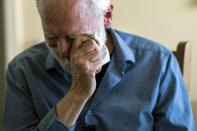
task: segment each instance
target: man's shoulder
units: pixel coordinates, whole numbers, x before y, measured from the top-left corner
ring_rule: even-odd
[[[43,61],[45,61],[49,51],[44,42],[42,43],[36,44],[17,55],[9,64],[11,66],[23,64],[32,62],[43,63]]]
[[[167,54],[171,54],[171,51],[164,46],[164,44],[161,44],[157,42],[151,40],[134,34],[128,33],[122,31],[116,30],[114,30],[121,38],[131,49],[138,50],[150,51],[155,52]]]

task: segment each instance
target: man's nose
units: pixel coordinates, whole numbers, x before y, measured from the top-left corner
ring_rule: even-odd
[[[60,56],[63,57],[68,57],[69,53],[70,43],[69,43],[63,38],[59,38],[57,44],[58,51]]]

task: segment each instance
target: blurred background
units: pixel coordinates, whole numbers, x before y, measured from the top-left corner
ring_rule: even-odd
[[[114,7],[113,28],[145,37],[158,42],[170,49],[175,51],[178,42],[183,41],[189,41],[193,44],[192,51],[193,49],[192,56],[191,79],[191,84],[189,95],[193,108],[195,117],[197,112],[197,107],[195,104],[197,100],[197,60],[197,0],[112,0],[112,3],[114,3]],[[13,57],[27,48],[43,40],[43,36],[40,19],[35,6],[35,0],[1,0],[0,3],[0,109],[2,109],[3,105],[5,87],[4,82],[5,71],[8,63]],[[2,113],[0,113],[0,118],[2,117]]]

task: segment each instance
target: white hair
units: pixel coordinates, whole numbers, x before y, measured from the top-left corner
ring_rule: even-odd
[[[107,12],[110,4],[110,0],[90,0],[93,4],[94,10],[93,10],[97,15],[97,13],[103,15]]]
[[[86,0],[87,3],[92,3],[91,6],[90,6],[93,12],[94,13],[99,15],[103,15],[107,12],[110,5],[110,0]],[[38,11],[40,11],[40,5],[42,1],[43,3],[43,0],[36,0],[36,3]],[[44,1],[49,3],[50,2],[55,2],[55,0],[46,0]],[[63,2],[64,0],[61,1]]]
[[[106,12],[107,12],[110,5],[110,0],[84,0],[88,5],[89,3],[89,8],[87,8],[91,11],[87,11],[93,13],[93,15],[97,16],[98,20],[98,24],[99,28],[97,34],[99,39],[99,43],[106,43],[106,35],[103,18]],[[58,52],[57,48],[50,47],[47,43],[46,45],[50,51],[59,63],[63,69],[67,71],[68,73],[72,73],[71,72],[70,62],[68,58],[62,58],[58,53]],[[36,0],[37,8],[39,12],[39,14],[43,7],[44,9],[43,5],[45,6],[49,6],[47,5],[53,3],[51,2],[59,1],[63,3],[66,0]]]

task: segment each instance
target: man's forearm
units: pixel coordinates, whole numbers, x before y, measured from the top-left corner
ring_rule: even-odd
[[[78,117],[82,110],[88,99],[88,97],[80,96],[81,95],[71,90],[69,90],[67,94],[64,96],[62,100],[60,100],[56,106],[56,111],[58,119],[62,121],[67,127],[69,127],[73,126],[78,118]]]
[[[72,84],[70,89],[63,98],[56,106],[56,110],[57,116],[67,127],[70,127],[74,125],[80,114],[84,106],[88,100],[96,90],[96,81],[95,76],[99,69],[99,72],[102,66],[100,51],[96,41],[87,36],[82,36],[78,38],[77,38],[73,41],[70,53],[70,64],[72,75]]]

